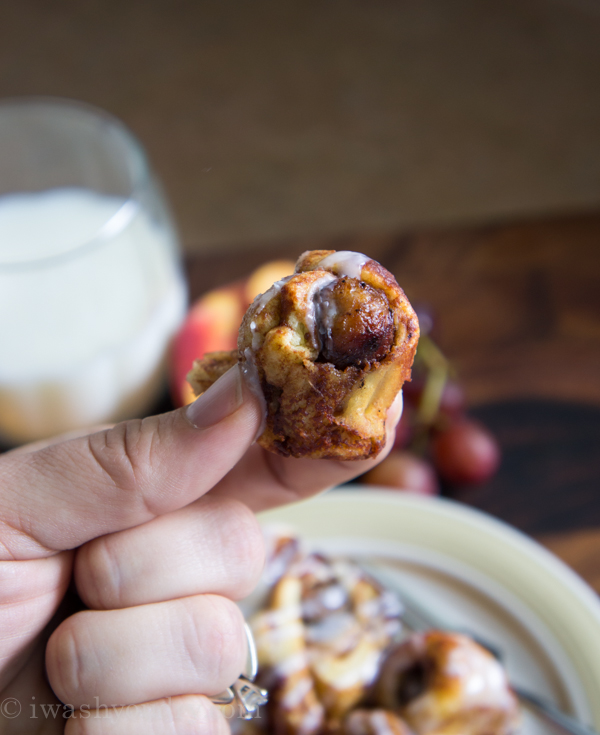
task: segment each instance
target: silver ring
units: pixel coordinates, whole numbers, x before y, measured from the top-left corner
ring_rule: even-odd
[[[242,673],[234,683],[224,691],[210,699],[213,703],[219,705],[227,705],[235,703],[239,708],[239,717],[246,720],[252,719],[260,707],[268,703],[268,692],[253,683],[258,671],[258,660],[255,642],[251,631],[247,623],[245,623],[245,630],[247,641],[247,658],[245,667]]]

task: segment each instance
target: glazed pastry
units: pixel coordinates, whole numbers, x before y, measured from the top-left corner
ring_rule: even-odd
[[[375,701],[380,706],[397,712],[418,735],[511,735],[517,732],[519,707],[516,697],[510,689],[505,671],[497,660],[486,650],[466,636],[454,633],[431,631],[426,633],[416,633],[390,651],[384,662],[375,686]]]
[[[400,605],[392,594],[383,590],[363,573],[359,566],[344,560],[330,560],[318,555],[312,555],[306,559],[301,577],[303,584],[302,609],[312,673],[320,700],[325,706],[329,728],[336,728],[347,713],[361,700],[376,677],[383,653],[400,627],[398,620]]]
[[[300,540],[291,529],[283,524],[264,526],[262,530],[265,547],[265,562],[262,575],[261,582],[271,587],[284,575],[293,564],[303,558],[306,554]]]
[[[305,252],[297,262],[294,274],[281,280],[255,299],[244,316],[239,332],[237,353],[214,353],[195,363],[188,379],[195,393],[200,394],[238,359],[246,375],[266,401],[266,423],[258,442],[265,448],[285,456],[321,458],[362,459],[377,455],[386,443],[385,423],[387,411],[410,374],[419,335],[418,320],[404,293],[391,274],[375,261],[362,254],[321,250]]]
[[[345,719],[342,731],[342,735],[415,735],[405,722],[397,715],[389,710],[379,709],[356,709]]]
[[[250,622],[257,648],[261,683],[269,690],[268,718],[270,730],[279,735],[315,735],[322,730],[325,718],[325,711],[317,696],[313,679],[309,667],[308,653],[301,615],[302,583],[296,576],[286,574],[275,585],[270,603],[266,609],[258,613]]]
[[[380,589],[353,563],[310,554],[293,563],[275,585],[270,603],[250,621],[257,646],[259,663],[265,677],[262,682],[272,694],[268,710],[274,732],[295,735],[339,730],[344,717],[365,695],[376,677],[384,652],[399,628],[398,617],[400,607],[393,595]]]

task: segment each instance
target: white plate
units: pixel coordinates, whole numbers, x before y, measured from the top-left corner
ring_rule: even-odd
[[[594,592],[562,562],[528,537],[500,521],[455,502],[386,491],[351,489],[334,491],[305,502],[260,514],[261,523],[287,523],[315,549],[357,557],[384,558],[404,589],[451,626],[471,629],[497,643],[505,651],[505,663],[512,681],[550,700],[600,730],[600,602]],[[522,735],[541,735],[549,732],[547,727],[525,712]]]

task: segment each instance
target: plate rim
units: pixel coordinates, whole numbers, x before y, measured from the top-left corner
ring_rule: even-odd
[[[597,696],[600,686],[600,656],[593,654],[600,651],[600,599],[588,584],[560,559],[529,536],[503,521],[477,509],[447,498],[421,496],[374,487],[354,486],[337,488],[296,504],[259,513],[260,522],[284,522],[294,525],[294,516],[314,515],[318,525],[331,516],[335,519],[335,527],[326,534],[319,532],[302,532],[307,538],[342,537],[374,538],[359,527],[376,524],[378,530],[376,540],[420,546],[450,556],[484,574],[520,599],[548,628],[571,661],[581,683],[594,725],[600,728],[600,701]],[[398,537],[398,530],[414,534],[415,538]],[[471,556],[474,548],[487,548],[486,553]],[[410,521],[414,522],[412,533],[406,524]],[[439,534],[433,543],[432,534]]]
[[[337,553],[346,554],[345,548],[348,544],[354,543],[358,560],[365,554],[380,556],[385,559],[413,565],[438,573],[480,593],[497,608],[503,611],[545,652],[561,680],[561,684],[570,702],[570,711],[584,721],[590,718],[589,700],[580,690],[580,679],[568,654],[557,641],[553,634],[524,601],[491,577],[470,565],[434,550],[413,544],[376,540],[338,537],[334,539],[316,538],[309,541],[309,548],[324,548],[327,554],[331,547],[340,549]],[[517,677],[510,680],[527,690],[533,691],[526,680]],[[480,631],[482,636],[488,635]],[[492,641],[496,639],[490,634]]]

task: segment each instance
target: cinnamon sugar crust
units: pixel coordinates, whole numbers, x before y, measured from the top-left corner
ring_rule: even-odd
[[[516,735],[519,728],[519,705],[516,697],[510,688],[506,674],[500,663],[488,652],[467,636],[443,631],[432,630],[424,633],[414,633],[389,651],[380,671],[374,690],[374,698],[377,705],[397,712],[418,733],[456,733],[462,735]]]
[[[342,731],[343,735],[416,735],[401,718],[396,713],[383,709],[355,709],[346,719]]]
[[[285,456],[318,458],[361,459],[376,456],[386,443],[385,422],[388,409],[410,374],[419,335],[418,320],[408,300],[392,275],[377,262],[361,254],[323,250],[306,252],[299,258],[294,274],[277,283],[254,301],[245,314],[239,332],[237,353],[213,353],[196,362],[188,378],[195,392],[201,392],[238,359],[248,375],[259,383],[267,405],[266,426],[258,441],[264,448]]]
[[[196,396],[204,392],[226,372],[238,362],[238,358],[237,351],[221,351],[207,354],[202,360],[195,361],[193,370],[188,374],[187,378]]]

